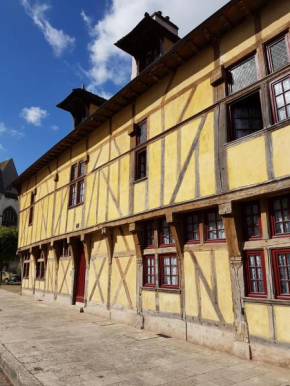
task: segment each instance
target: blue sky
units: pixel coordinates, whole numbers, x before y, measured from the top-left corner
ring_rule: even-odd
[[[85,84],[86,88],[105,97],[110,97],[130,80],[130,58],[112,45],[131,30],[142,18],[146,10],[150,13],[160,10],[180,27],[180,36],[182,37],[228,1],[224,0],[214,0],[214,7],[211,0],[204,0],[201,6],[198,0],[182,0],[182,6],[175,0],[4,0],[0,1],[0,45],[1,49],[0,64],[1,83],[0,104],[0,161],[9,158],[13,158],[19,174],[23,171],[63,137],[72,130],[72,119],[70,114],[55,107],[61,101],[75,88]]]

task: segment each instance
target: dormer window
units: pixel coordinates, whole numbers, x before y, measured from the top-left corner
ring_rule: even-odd
[[[158,41],[155,46],[155,47],[145,53],[145,55],[139,61],[139,72],[143,71],[143,70],[157,59],[163,53],[161,49],[162,43],[161,41]]]

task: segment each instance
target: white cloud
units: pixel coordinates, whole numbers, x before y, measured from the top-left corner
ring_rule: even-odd
[[[60,128],[56,125],[52,125],[54,126],[51,126],[51,129],[54,131],[58,131],[59,129]]]
[[[4,145],[0,144],[0,151],[6,151],[6,149],[2,146]]]
[[[111,6],[105,14],[103,18],[96,23],[82,11],[81,16],[88,29],[89,33],[91,37],[91,41],[88,47],[90,55],[90,68],[85,72],[90,81],[89,89],[96,92],[108,81],[112,82],[116,85],[121,85],[129,79],[131,68],[131,58],[121,50],[114,46],[114,43],[130,32],[142,19],[145,12],[151,13],[161,10],[164,16],[169,15],[173,23],[180,27],[179,34],[182,37],[189,32],[208,17],[225,4],[229,0],[203,0],[202,2],[195,0],[183,0],[181,5],[180,1],[173,0],[112,0]]]
[[[49,115],[47,111],[38,107],[31,107],[29,108],[23,108],[22,112],[20,114],[21,117],[23,118],[29,123],[39,127],[40,126],[42,125],[42,120],[46,118]]]
[[[20,131],[16,131],[18,130],[8,128],[3,122],[0,122],[0,135],[4,134],[4,133],[11,136],[12,137],[14,137],[18,139],[23,138],[25,135],[26,134]]]
[[[54,28],[47,19],[45,13],[51,7],[44,3],[42,4],[36,3],[32,5],[29,0],[20,0],[26,12],[32,19],[35,25],[40,29],[44,36],[46,40],[52,48],[55,55],[60,56],[66,49],[73,48],[75,43],[75,38],[65,34],[62,30]]]

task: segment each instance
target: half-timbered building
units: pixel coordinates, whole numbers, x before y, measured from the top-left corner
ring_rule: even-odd
[[[85,311],[244,357],[289,367],[290,361],[290,88],[290,51],[289,46],[290,0],[231,0],[227,5],[183,38],[179,39],[177,26],[159,12],[148,15],[126,36],[117,42],[117,46],[132,56],[132,80],[108,101],[82,89],[75,89],[58,107],[70,112],[74,120],[74,129],[16,179],[14,186],[18,188],[20,204],[19,249],[23,266],[22,292],[44,299],[83,307]]]

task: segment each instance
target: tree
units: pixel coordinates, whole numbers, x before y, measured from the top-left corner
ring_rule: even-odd
[[[16,257],[18,238],[18,231],[17,227],[10,227],[0,226],[0,279],[0,283],[1,285],[2,277],[2,269],[4,265],[8,265],[10,261],[15,261]]]

